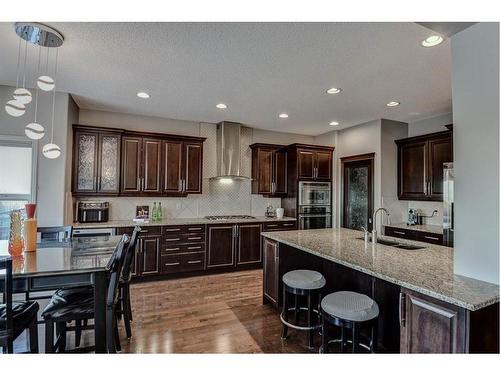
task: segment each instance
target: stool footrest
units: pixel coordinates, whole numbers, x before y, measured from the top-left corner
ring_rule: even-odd
[[[318,324],[314,326],[300,326],[292,324],[285,320],[283,316],[283,311],[280,315],[280,319],[283,324],[289,327],[294,329],[306,331],[320,329],[322,324]],[[313,309],[313,312],[317,314],[320,318],[320,314],[317,309]],[[294,307],[288,309],[288,311],[295,311]],[[303,307],[302,307],[298,309],[301,310],[307,310],[307,308]]]

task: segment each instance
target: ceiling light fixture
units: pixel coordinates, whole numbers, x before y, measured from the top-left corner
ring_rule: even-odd
[[[146,99],[150,98],[150,95],[148,93],[141,91],[142,92],[138,92],[137,95],[139,98]]]
[[[215,106],[219,109],[227,109],[227,105],[223,103],[220,103]]]
[[[339,122],[335,121],[333,121],[328,124],[331,126],[335,126],[339,125]]]
[[[343,91],[342,88],[336,88],[334,87],[329,89],[325,92],[332,95],[334,94],[337,94]]]
[[[387,103],[386,106],[388,107],[392,107],[399,106],[400,104],[400,102],[396,101],[391,101]]]
[[[279,118],[284,118],[282,119],[287,118],[289,117],[288,114],[284,113],[280,113],[282,114],[279,114]]]
[[[430,36],[421,42],[422,46],[427,47],[432,47],[438,45],[442,43],[444,39],[441,36],[437,35],[432,35]]]

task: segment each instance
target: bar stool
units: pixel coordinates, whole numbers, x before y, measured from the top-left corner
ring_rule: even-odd
[[[283,324],[282,339],[286,339],[288,334],[288,327],[299,330],[308,331],[308,344],[309,348],[313,348],[313,331],[322,328],[320,323],[313,325],[313,312],[319,317],[319,309],[314,309],[313,304],[313,298],[317,296],[319,301],[321,300],[320,291],[326,283],[326,281],[322,274],[316,271],[308,270],[295,270],[285,273],[282,278],[283,282],[283,309],[280,318]],[[299,311],[307,311],[307,326],[302,326],[298,325]],[[307,296],[307,307],[299,307],[298,300],[298,296]],[[295,320],[294,325],[288,321],[288,315],[289,311],[293,311]],[[295,305],[292,307],[289,306],[289,294],[295,295]]]
[[[348,291],[341,291],[329,294],[322,299],[321,304],[322,328],[322,344],[319,351],[321,353],[328,353],[328,343],[341,342],[341,352],[343,352],[348,341],[352,343],[352,352],[355,353],[358,346],[363,347],[373,353],[376,347],[377,337],[377,324],[379,312],[378,304],[368,296],[354,292]],[[334,325],[341,328],[341,339],[328,340],[328,329],[330,324]],[[360,330],[363,328],[371,328],[371,334],[369,346],[359,342]],[[352,340],[347,340],[345,333],[345,329],[352,329]]]

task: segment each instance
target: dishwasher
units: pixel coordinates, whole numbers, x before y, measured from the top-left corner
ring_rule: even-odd
[[[117,233],[115,228],[74,228],[73,231],[72,238],[92,237],[113,236]]]

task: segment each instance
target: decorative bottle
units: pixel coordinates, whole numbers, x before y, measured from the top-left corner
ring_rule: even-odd
[[[37,231],[37,221],[35,217],[35,213],[37,204],[31,203],[25,205],[27,218],[24,221],[24,252],[32,252],[36,251]]]
[[[10,231],[9,236],[8,251],[10,255],[14,257],[22,255],[24,245],[22,235],[22,223],[21,210],[13,210],[10,214]]]
[[[162,209],[161,202],[158,202],[157,215],[157,220],[160,221],[162,220]]]
[[[157,206],[155,201],[153,206],[152,213],[152,219],[153,221],[157,221]]]

